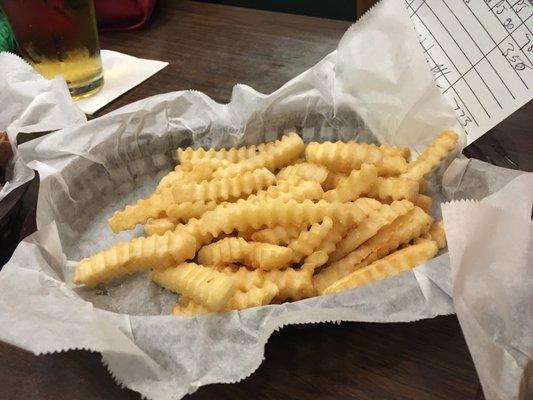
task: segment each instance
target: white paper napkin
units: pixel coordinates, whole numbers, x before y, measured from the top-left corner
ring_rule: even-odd
[[[533,291],[533,225],[530,219],[533,200],[533,174],[524,174],[511,182],[501,190],[479,202],[465,200],[443,204],[442,209],[448,243],[453,284],[453,298],[455,309],[479,376],[487,400],[514,400],[529,399],[533,391],[533,307],[531,302]]]
[[[76,101],[76,103],[83,112],[91,115],[109,103],[134,87],[138,85],[168,65],[168,62],[138,58],[118,52],[109,50],[102,50],[101,54],[104,72],[104,85],[101,91],[90,97]]]

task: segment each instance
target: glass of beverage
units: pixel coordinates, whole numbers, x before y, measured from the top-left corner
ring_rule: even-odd
[[[100,90],[103,84],[103,77],[93,0],[0,0],[0,4],[8,20],[22,55],[40,74],[49,79],[53,78],[57,75],[61,75],[65,78],[71,94],[75,99],[89,96]]]

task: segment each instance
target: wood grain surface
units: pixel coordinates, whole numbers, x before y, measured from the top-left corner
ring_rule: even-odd
[[[258,370],[243,382],[231,385],[219,384],[201,388],[188,399],[394,399],[482,399],[478,379],[456,317],[449,316],[403,324],[378,324],[352,323],[291,326],[273,334],[265,348],[265,360]],[[101,38],[102,48],[121,51],[136,56],[169,61],[171,65],[102,110],[97,116],[139,99],[164,92],[187,89],[201,90],[219,102],[228,102],[235,83],[245,83],[264,93],[271,92],[296,75],[310,67],[335,48],[338,41],[348,26],[348,22],[328,20],[201,3],[168,0],[160,1],[149,27],[140,32],[102,33]],[[141,399],[140,395],[117,385],[102,365],[99,354],[82,351],[36,356],[7,344],[0,343],[0,399],[53,400],[92,399]],[[466,155],[507,167],[533,171],[532,148],[533,105],[531,102],[464,151]]]

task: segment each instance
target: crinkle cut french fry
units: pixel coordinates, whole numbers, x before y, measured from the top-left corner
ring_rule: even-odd
[[[331,294],[358,287],[373,282],[386,279],[403,272],[411,269],[435,256],[438,250],[436,243],[430,240],[420,239],[417,243],[406,247],[391,254],[361,269],[355,271],[328,287],[324,290],[323,294]]]
[[[147,235],[152,235],[156,234],[159,235],[163,235],[167,231],[174,230],[177,224],[177,220],[173,218],[165,217],[166,218],[153,219],[148,221],[144,226],[144,230]]]
[[[330,203],[322,200],[315,203],[309,200],[299,203],[294,200],[286,202],[276,199],[257,202],[251,202],[244,200],[218,207],[211,211],[206,212],[200,219],[200,233],[209,233],[216,237],[222,233],[230,233],[234,230],[260,229],[266,227],[271,228],[277,225],[299,225],[303,223],[310,224],[320,221],[327,217],[347,223],[363,216],[358,214],[356,207],[349,203]]]
[[[250,251],[246,258],[245,263],[250,265],[252,267],[267,271],[283,268],[289,265],[294,257],[294,253],[290,248],[263,243],[253,243]]]
[[[171,197],[174,203],[193,201],[226,200],[246,196],[272,185],[276,180],[275,176],[267,169],[263,168],[243,173],[242,175],[230,178],[223,178],[215,179],[197,184],[185,185],[171,188]],[[162,195],[166,190],[162,190]]]
[[[321,266],[327,263],[328,259],[328,254],[323,251],[317,251],[306,257],[300,269],[310,271],[312,275],[316,269]]]
[[[342,181],[348,177],[348,175],[344,173],[329,171],[326,179],[322,184],[323,189],[328,191],[336,188]]]
[[[279,291],[278,295],[275,297],[275,301],[279,301],[281,302],[289,299],[298,300],[316,295],[316,291],[313,285],[312,278],[312,272],[308,269],[301,269],[287,268],[283,270],[274,270],[265,272],[265,280],[274,283],[277,287]]]
[[[288,164],[299,156],[304,150],[305,146],[300,136],[294,132],[286,135],[280,140],[271,145],[267,151],[261,152],[255,156],[239,162],[217,170],[213,173],[213,177],[218,178],[228,177],[240,175],[248,171],[252,171],[258,168],[267,168],[273,171]]]
[[[343,258],[331,264],[324,268],[313,278],[314,284],[319,293],[322,293],[325,289],[336,281],[351,273],[356,269],[366,265],[362,263],[369,257],[375,254],[376,258],[383,257],[403,244],[409,243],[412,240],[427,232],[432,221],[431,217],[418,207],[414,207],[409,213],[396,219],[391,223],[380,229],[377,234],[355,250]]]
[[[288,265],[293,258],[293,251],[289,248],[263,243],[250,243],[242,238],[228,237],[204,247],[198,252],[198,260],[201,264],[210,265],[220,265],[237,262],[245,263],[251,267],[266,270],[277,269]]]
[[[156,269],[152,271],[151,276],[152,280],[159,285],[169,290],[179,293],[185,294],[195,302],[203,305],[210,310],[216,311],[223,310],[231,297],[235,293],[236,289],[235,283],[231,277],[214,269],[206,267],[193,263],[184,263],[174,267],[163,269]]]
[[[228,161],[234,163],[256,156],[258,152],[263,151],[269,145],[267,144],[254,145],[247,147],[243,147],[226,149],[216,150],[212,149],[206,150],[202,148],[194,150],[192,148],[180,149],[177,150],[177,156],[180,163],[202,159],[207,159],[214,158]]]
[[[335,201],[344,202],[356,200],[362,195],[370,192],[371,188],[376,184],[377,176],[377,170],[375,166],[370,164],[363,164],[360,170],[356,170],[352,171],[348,178],[339,183],[339,184],[336,188],[325,193],[324,194],[323,198],[328,201]]]
[[[312,271],[305,269],[300,269],[288,268],[281,270],[264,271],[258,270],[248,270],[244,266],[235,271],[231,268],[224,268],[222,271],[232,277],[238,290],[247,291],[255,286],[260,287],[264,285],[267,281],[275,284],[279,291],[274,300],[277,301],[284,301],[288,299],[298,300],[312,296],[316,294],[312,281]]]
[[[314,252],[327,236],[330,232],[333,226],[333,220],[327,216],[321,223],[315,223],[307,230],[302,231],[299,236],[288,244],[288,248],[293,249],[293,261],[298,262],[305,256],[309,256]]]
[[[254,286],[247,291],[236,291],[232,298],[228,301],[228,309],[234,310],[238,310],[270,304],[273,299],[279,294],[279,289],[275,284],[269,281],[265,281],[261,287]]]
[[[401,156],[384,156],[382,164],[378,168],[378,174],[381,176],[392,176],[399,175],[406,172],[408,169],[408,164],[405,158]]]
[[[187,221],[192,218],[196,218],[201,216],[202,214],[215,208],[219,204],[214,200],[212,201],[206,201],[186,202],[177,204],[173,204],[169,206],[166,210],[166,215],[171,218],[178,220]]]
[[[211,179],[213,172],[220,166],[220,160],[217,160],[218,164],[212,161],[215,160],[202,160],[197,162],[197,164],[194,170],[186,170],[179,166],[179,169],[172,171],[161,179],[156,189],[157,194],[163,189],[178,185],[186,184],[199,183],[205,180]]]
[[[328,235],[318,247],[315,252],[320,252],[324,253],[328,255],[334,252],[336,248],[336,244],[341,241],[351,227],[350,225],[341,223],[335,220],[332,228]]]
[[[432,206],[432,202],[433,202],[432,198],[426,195],[420,194],[418,194],[413,201],[415,205],[423,209],[424,211],[429,212]]]
[[[222,265],[237,262],[244,262],[250,251],[250,244],[242,238],[238,237],[229,237],[217,241],[201,248],[197,255],[198,262],[203,265],[209,266]]]
[[[409,148],[405,147],[401,148],[396,146],[382,145],[378,146],[382,152],[383,152],[384,156],[400,156],[404,158],[407,161],[410,155],[410,151]]]
[[[122,275],[131,274],[156,266],[171,266],[194,257],[196,250],[196,240],[192,235],[182,230],[177,231],[168,231],[163,236],[157,235],[135,238],[128,242],[121,242],[107,250],[100,252],[93,256],[80,261],[76,268],[74,282],[80,284],[84,284],[91,287]]]
[[[173,199],[169,196],[163,195],[160,193],[155,193],[146,199],[139,199],[135,204],[126,206],[124,210],[115,212],[108,220],[108,225],[114,233],[134,228],[138,224],[143,224],[150,218],[161,218],[165,216],[165,209],[172,204]]]
[[[230,161],[222,159],[212,158],[205,158],[207,159],[191,160],[184,160],[181,164],[181,170],[188,172],[193,172],[201,170],[207,170],[211,171],[211,173],[221,168],[227,167],[232,164]],[[197,180],[192,182],[198,182]]]
[[[452,150],[456,148],[459,137],[455,132],[449,131],[445,131],[438,136],[418,157],[414,162],[410,163],[408,171],[402,174],[401,177],[414,180],[419,181],[426,176],[441,163]]]
[[[382,205],[380,209],[376,210],[371,213],[355,228],[348,233],[344,239],[337,243],[336,250],[329,256],[329,261],[333,262],[343,258],[377,233],[381,228],[390,223],[397,218],[406,214],[411,211],[414,207],[412,203],[406,200],[394,201],[391,205]]]
[[[381,205],[377,200],[366,198],[361,198],[352,203],[343,203],[352,208],[359,211],[353,214],[354,218],[346,222],[335,221],[331,230],[327,236],[317,249],[316,252],[323,252],[329,255],[335,251],[337,243],[341,241],[346,235],[348,231],[361,222],[371,213],[381,207]]]
[[[387,177],[378,177],[374,185],[370,190],[368,194],[369,197],[377,198],[382,201],[400,200],[405,199],[413,202],[418,194],[419,189],[419,185],[418,181],[411,180],[403,178]]]
[[[279,225],[272,228],[266,228],[255,232],[251,234],[251,239],[256,242],[261,242],[268,243],[276,245],[288,245],[292,240],[297,238],[302,230],[307,228],[306,224],[300,227],[290,225],[286,226]]]
[[[276,285],[269,281],[264,281],[261,287],[255,286],[246,291],[237,290],[229,300],[226,307],[229,310],[240,310],[248,308],[270,304],[274,297],[278,295],[279,291]],[[173,315],[184,316],[189,316],[203,314],[212,312],[204,306],[189,299],[184,301],[176,303],[173,309]]]
[[[328,171],[327,168],[321,165],[305,162],[301,163],[287,166],[278,172],[277,177],[278,180],[289,180],[292,178],[298,178],[309,181],[314,181],[319,183],[323,183],[326,179],[328,175]]]
[[[273,199],[278,199],[287,201],[293,199],[297,201],[304,201],[305,199],[316,200],[321,199],[324,193],[320,183],[313,181],[300,181],[296,182],[286,181],[278,181],[276,184],[249,196],[248,196],[247,200],[252,201],[260,201],[268,198]]]
[[[447,244],[446,238],[443,221],[441,220],[436,222],[431,226],[431,227],[428,233],[429,234],[429,238],[437,243],[439,249],[445,248]]]
[[[372,164],[379,166],[382,164],[383,154],[377,146],[364,143],[356,143],[328,142],[320,143],[312,142],[307,145],[305,153],[306,158],[309,162],[324,165],[331,171],[340,172],[349,172],[354,169],[359,169],[363,163]]]

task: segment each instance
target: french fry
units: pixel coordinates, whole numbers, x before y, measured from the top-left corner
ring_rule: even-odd
[[[299,227],[291,225],[283,226],[279,225],[272,228],[266,228],[255,232],[251,234],[251,239],[256,242],[261,242],[268,243],[276,245],[288,245],[292,240],[297,238],[302,230],[307,228],[307,226],[303,225]]]
[[[417,243],[406,247],[391,254],[361,269],[355,271],[341,279],[335,282],[324,290],[322,294],[330,294],[362,286],[366,284],[385,279],[411,269],[435,256],[438,250],[437,245],[434,241],[424,239],[420,239]]]
[[[355,250],[350,253],[346,256],[322,269],[313,279],[315,287],[320,294],[330,285],[357,269],[362,267],[361,263],[368,257],[374,254],[379,253],[380,256],[384,256],[399,247],[400,245],[405,244],[427,232],[432,221],[431,217],[418,207],[415,207],[405,215],[396,219],[391,223],[380,229],[377,234]]]
[[[415,161],[409,164],[409,168],[407,172],[403,173],[400,177],[413,180],[419,181],[429,174],[431,172],[442,162],[452,150],[456,148],[459,137],[455,132],[449,131],[445,131],[438,136],[427,149],[420,154]]]
[[[293,252],[290,248],[263,243],[253,243],[253,244],[246,258],[245,263],[251,267],[267,271],[280,269],[289,265],[294,257]]]
[[[432,198],[426,195],[420,194],[418,194],[413,201],[415,205],[421,208],[426,212],[429,212],[431,208],[432,204]]]
[[[436,221],[431,227],[428,233],[429,239],[430,239],[436,242],[439,249],[441,249],[445,248],[447,243],[446,238],[443,221],[441,219],[440,221]]]
[[[411,211],[414,207],[412,203],[406,200],[394,201],[391,205],[382,205],[381,208],[372,212],[354,229],[350,231],[344,239],[337,243],[335,251],[329,257],[330,262],[336,261],[344,257],[351,252],[356,249],[367,240],[374,236],[381,228],[390,223],[397,218],[406,214]]]
[[[327,263],[328,259],[328,254],[323,251],[316,251],[310,255],[305,258],[305,260],[300,269],[302,270],[306,270],[313,274],[316,269],[321,266]]]
[[[298,262],[305,256],[309,256],[314,252],[327,236],[330,232],[333,226],[333,220],[326,216],[321,223],[315,223],[307,230],[302,231],[297,238],[293,240],[288,244],[288,248],[292,249],[293,253],[293,261]]]
[[[170,199],[166,205],[165,209],[171,204],[192,201],[206,201],[215,200],[219,201],[246,196],[272,185],[276,181],[275,177],[271,172],[264,168],[260,168],[253,171],[246,172],[239,176],[228,178],[220,178],[202,182],[197,184],[184,185],[163,190],[160,195],[167,194]]]
[[[269,304],[279,292],[277,286],[268,281],[264,281],[261,286],[252,286],[248,291],[237,290],[229,300],[226,306],[226,310],[239,310]],[[185,296],[181,296],[185,298],[175,304],[173,311],[173,315],[182,316],[190,316],[209,313],[212,312],[206,307],[193,301]]]
[[[181,166],[163,177],[160,181],[156,189],[156,194],[165,188],[169,188],[173,186],[184,184],[200,183],[202,181],[211,179],[213,173],[221,164],[222,160],[214,160],[210,159],[206,160],[196,161],[196,167],[193,171],[190,165],[188,171]]]
[[[277,287],[279,291],[278,295],[275,297],[275,301],[285,301],[289,299],[298,300],[310,297],[316,295],[316,291],[313,285],[312,278],[312,272],[308,269],[301,269],[287,268],[283,270],[274,270],[265,272],[265,280],[274,283]]]
[[[392,156],[390,157],[400,156],[404,158],[407,161],[410,156],[410,152],[409,148],[405,147],[401,148],[396,146],[383,145],[379,145],[379,149],[383,152],[384,156]]]
[[[328,175],[328,171],[327,168],[321,165],[304,162],[299,164],[291,165],[287,166],[280,170],[276,176],[278,180],[291,180],[291,178],[299,178],[304,180],[317,182],[321,184],[325,181]]]
[[[258,192],[247,197],[247,200],[252,201],[259,201],[267,199],[278,199],[286,201],[293,199],[300,202],[306,199],[316,200],[321,199],[324,193],[320,183],[313,181],[300,181],[296,182],[292,181],[279,181],[274,185],[270,186],[266,189],[258,191]]]
[[[249,202],[244,200],[218,207],[211,211],[206,212],[200,219],[200,233],[209,233],[216,237],[222,233],[230,233],[234,230],[245,230],[251,228],[258,230],[265,227],[270,228],[279,225],[292,225],[311,224],[322,220],[327,217],[347,223],[356,219],[361,219],[365,216],[360,209],[357,213],[357,208],[348,203],[330,203],[322,200],[315,203],[309,200],[299,203],[294,200],[286,202],[276,199],[257,202]]]
[[[205,201],[187,202],[176,204],[172,204],[168,207],[165,212],[168,217],[172,218],[186,222],[190,219],[200,217],[202,214],[215,208],[219,204],[213,200],[211,201]]]
[[[236,292],[236,285],[231,277],[214,269],[205,267],[194,263],[184,263],[174,267],[163,269],[156,269],[152,271],[151,276],[152,280],[160,286],[177,293],[182,293],[186,295],[195,302],[204,306],[208,309],[214,311],[223,310],[231,297]]]
[[[328,171],[328,174],[325,181],[322,184],[323,189],[328,191],[336,188],[342,181],[348,177],[348,175],[347,174],[338,172]]]
[[[128,242],[121,242],[107,250],[98,253],[92,257],[81,260],[78,264],[75,271],[74,282],[91,287],[117,277],[145,270],[151,267],[160,266],[168,267],[194,257],[196,246],[196,240],[192,235],[183,230],[166,232],[163,236],[155,235],[135,238]]]
[[[268,151],[264,151],[254,156],[223,168],[219,169],[213,173],[213,177],[218,178],[223,178],[241,175],[246,172],[261,168],[266,168],[273,171],[288,164],[299,156],[304,150],[305,146],[300,136],[294,132],[286,135],[280,140],[275,142],[269,147]]]
[[[364,194],[369,193],[372,187],[376,184],[377,176],[377,170],[375,166],[370,164],[363,164],[360,170],[355,170],[344,180],[340,182],[336,188],[325,193],[324,194],[323,198],[328,201],[335,201],[344,202],[356,200]]]
[[[245,240],[239,237],[228,237],[217,241],[201,248],[197,255],[198,262],[203,265],[210,266],[222,265],[237,262],[244,262],[250,251],[250,244]]]
[[[177,224],[177,220],[173,218],[166,217],[166,218],[153,219],[148,221],[144,226],[144,230],[147,235],[152,235],[156,234],[159,235],[163,235],[167,231],[174,230]]]
[[[249,158],[256,156],[259,151],[264,151],[268,144],[262,144],[258,145],[253,145],[248,147],[244,147],[225,149],[218,150],[210,149],[206,150],[201,148],[195,150],[191,148],[181,149],[177,149],[177,156],[180,163],[202,159],[209,159],[214,158],[228,161],[232,163],[236,163]]]
[[[413,202],[418,194],[419,186],[418,181],[411,180],[403,178],[386,177],[378,177],[375,183],[371,188],[367,196],[378,199],[385,202],[405,199]]]
[[[405,158],[399,155],[397,156],[384,156],[382,163],[378,168],[378,174],[381,176],[393,176],[401,174],[406,172],[408,168],[408,164]]]
[[[356,143],[328,142],[320,143],[312,142],[307,145],[305,153],[307,161],[317,164],[325,165],[330,171],[341,172],[349,172],[355,169],[359,169],[363,163],[372,164],[379,166],[382,164],[383,154],[377,146],[364,143]]]
[[[279,269],[289,264],[293,258],[293,252],[290,248],[263,243],[250,243],[242,238],[228,237],[204,247],[198,252],[198,261],[202,264],[210,266],[222,265],[230,263],[238,262],[246,264],[254,268],[258,268],[264,270]]]
[[[204,158],[206,159],[190,160],[185,160],[180,164],[182,170],[188,172],[211,171],[211,174],[218,169],[226,167],[232,164],[230,161],[222,159],[214,158]],[[190,180],[186,183],[197,183],[202,181],[194,180]],[[208,177],[211,178],[211,176]]]
[[[254,286],[247,291],[236,291],[232,298],[228,301],[228,308],[232,310],[238,310],[270,304],[273,299],[279,294],[279,289],[275,284],[269,281],[265,281],[261,287]]]

